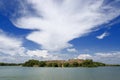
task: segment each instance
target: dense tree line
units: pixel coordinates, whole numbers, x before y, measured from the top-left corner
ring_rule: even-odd
[[[24,64],[20,64],[12,63],[0,63],[0,66],[19,66]]]
[[[74,63],[74,61],[72,62],[66,61],[62,62],[58,61],[56,62],[52,61],[54,62],[50,61],[52,62],[45,61],[31,60],[28,61],[23,64],[23,66],[32,67],[92,67],[105,66],[105,64],[103,63],[98,62],[94,62],[91,60],[84,60],[84,61],[80,63],[75,61]]]
[[[120,66],[119,64],[106,64],[98,62],[92,62],[94,61],[89,59],[87,60],[80,60],[83,62],[80,62],[76,60],[73,59],[72,62],[68,60],[69,61],[58,61],[60,60],[56,61],[45,61],[31,60],[27,61],[24,63],[16,64],[18,63],[0,63],[0,66],[18,66],[33,67],[92,67],[107,66]]]

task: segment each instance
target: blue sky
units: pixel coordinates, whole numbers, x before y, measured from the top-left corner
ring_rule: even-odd
[[[100,1],[92,0],[75,0],[77,1],[69,0],[45,0],[47,1],[41,0],[20,0],[22,1],[14,0],[11,1],[7,0],[0,0],[0,61],[3,62],[23,62],[29,59],[47,60],[66,59],[74,58],[83,59],[93,59],[94,61],[98,61],[108,63],[120,64],[120,36],[119,38],[120,32],[120,1],[118,0],[98,0]]]

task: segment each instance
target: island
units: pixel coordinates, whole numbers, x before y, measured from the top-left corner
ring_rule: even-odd
[[[62,60],[56,60],[42,61],[31,59],[33,60],[29,60],[24,63],[18,63],[20,64],[14,63],[0,63],[0,66],[16,66],[31,67],[95,67],[102,66],[106,66],[106,64],[98,62],[92,62],[94,61],[90,59],[84,60],[80,59],[76,59]]]
[[[30,60],[29,60],[24,63],[18,63],[20,64],[14,63],[0,63],[0,66],[16,66],[31,67],[94,67],[109,66],[120,66],[119,64],[107,64],[99,62],[95,62],[91,59],[85,59],[87,60],[80,59],[76,59],[62,60],[55,60],[41,61],[32,59]]]
[[[23,66],[32,67],[92,67],[105,66],[105,64],[103,63],[97,62],[93,62],[93,60],[89,59],[85,60],[79,59],[71,59],[67,60],[57,60],[45,61],[31,60],[28,61],[23,64]]]

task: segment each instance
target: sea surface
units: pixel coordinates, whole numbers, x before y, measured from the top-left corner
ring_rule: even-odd
[[[46,68],[36,67],[21,67],[17,66],[19,67],[11,66],[0,66],[0,80],[120,80],[120,67],[106,67],[90,68],[50,68],[44,67]]]

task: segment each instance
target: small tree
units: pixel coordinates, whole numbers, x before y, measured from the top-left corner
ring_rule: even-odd
[[[69,63],[65,62],[67,63],[63,63],[63,67],[69,67]]]
[[[40,61],[39,63],[39,67],[43,67],[46,66],[46,62],[44,61]]]
[[[38,65],[39,67],[39,61],[37,60],[30,60],[26,62],[22,65],[24,66],[33,67],[34,65]]]
[[[56,63],[52,63],[52,67],[58,67],[58,64]]]
[[[48,67],[52,67],[52,63],[46,63],[47,68]]]
[[[78,67],[79,66],[78,62],[73,62],[72,66],[74,67]]]

